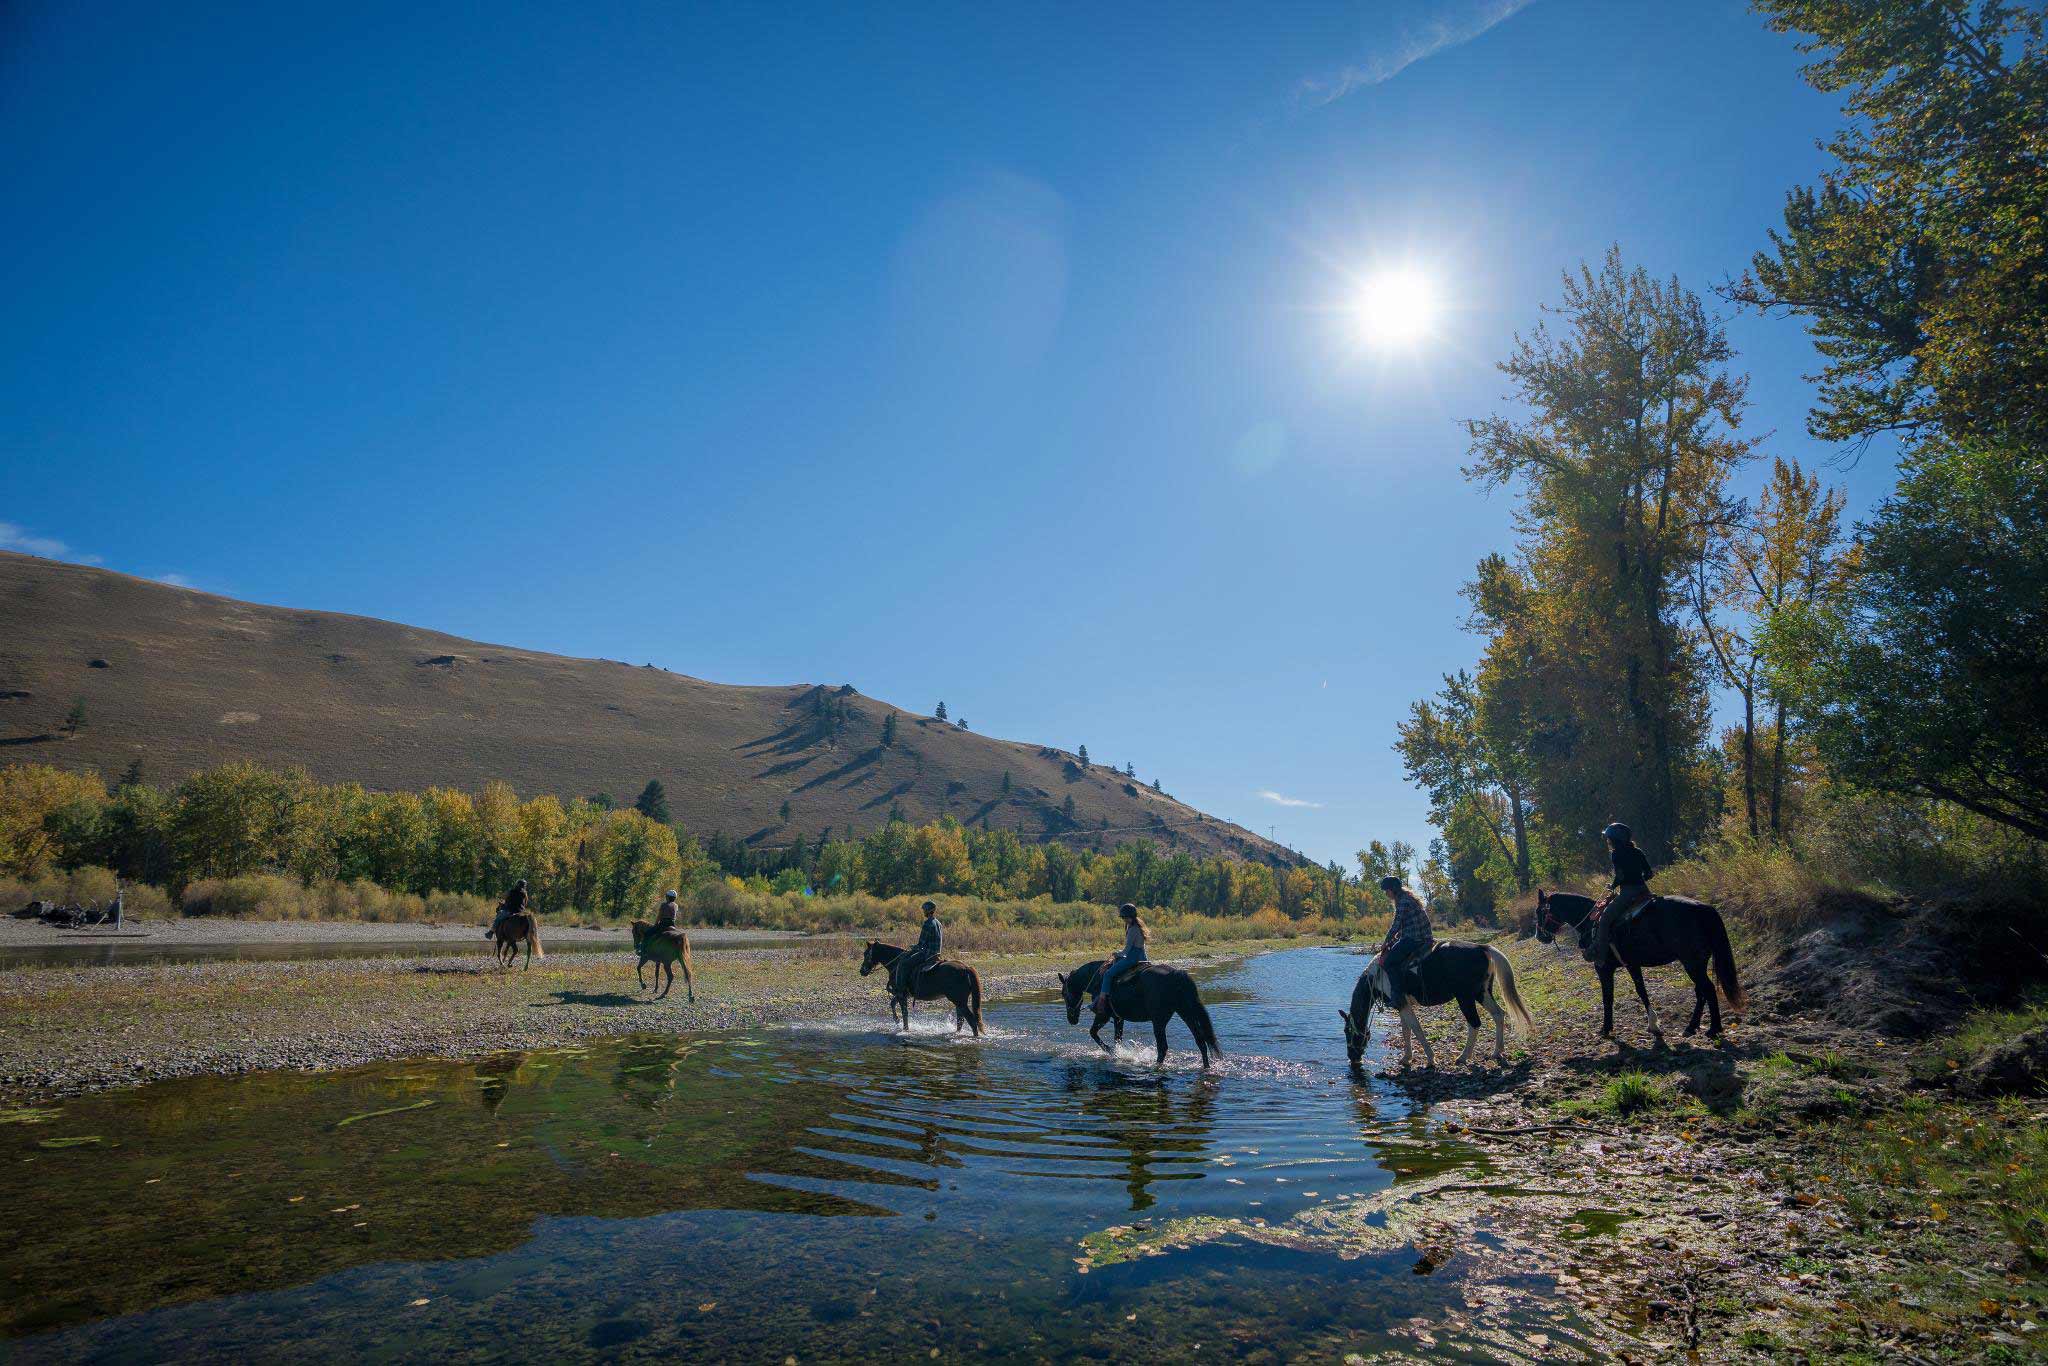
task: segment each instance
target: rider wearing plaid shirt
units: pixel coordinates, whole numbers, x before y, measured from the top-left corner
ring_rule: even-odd
[[[1419,898],[1406,888],[1399,877],[1389,876],[1382,879],[1380,885],[1389,895],[1394,911],[1393,920],[1381,949],[1382,964],[1392,997],[1391,1003],[1398,1008],[1406,1000],[1401,975],[1433,947],[1433,934],[1426,910]]]

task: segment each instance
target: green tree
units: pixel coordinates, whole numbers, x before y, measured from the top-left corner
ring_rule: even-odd
[[[1925,443],[1907,460],[1899,487],[1860,537],[1862,572],[1838,607],[1826,603],[1780,614],[1763,641],[1775,686],[1812,722],[1822,758],[1838,775],[1875,790],[1945,800],[2040,840],[2048,840],[2048,647],[2048,455],[1984,454]]]
[[[1519,563],[1484,562],[1474,596],[1492,629],[1488,660],[1538,678],[1545,730],[1561,749],[1539,768],[1539,805],[1576,816],[1571,825],[1595,829],[1610,813],[1627,810],[1652,858],[1667,858],[1702,828],[1710,811],[1701,763],[1708,718],[1707,669],[1680,616],[1707,535],[1736,515],[1725,482],[1754,446],[1737,434],[1747,382],[1726,369],[1732,354],[1723,329],[1688,289],[1627,268],[1614,248],[1599,267],[1566,276],[1555,331],[1548,323],[1521,337],[1501,367],[1527,417],[1470,421],[1471,478],[1484,485],[1518,487]]]
[[[964,731],[969,730],[969,725],[967,720],[963,715],[955,720],[955,725],[957,729]]]
[[[1085,744],[1078,747],[1077,755],[1080,767],[1085,770],[1089,767],[1090,763],[1088,750]]]
[[[778,814],[780,822],[786,825],[789,821],[791,817],[791,807],[789,801],[785,800],[779,806]]]
[[[634,803],[634,810],[647,818],[663,824],[672,824],[672,817],[664,786],[658,779],[650,779]]]
[[[897,724],[895,712],[891,711],[885,714],[880,736],[880,745],[885,748],[892,747],[895,743],[897,736]]]
[[[81,697],[75,701],[67,712],[61,726],[62,732],[68,736],[74,736],[86,725],[87,715],[84,702]]]
[[[1843,94],[1847,126],[1827,145],[1833,161],[1817,186],[1789,193],[1784,227],[1727,293],[1740,302],[1804,316],[1826,361],[1808,430],[1824,440],[1865,441],[1881,432],[1943,433],[1962,447],[2048,449],[2048,116],[2048,64],[2042,7],[1999,0],[1757,0],[1773,29],[1800,34],[1808,79],[1818,90]]]
[[[939,701],[935,710],[935,715],[936,719],[943,721],[948,718],[948,712],[945,701]]]
[[[1517,891],[1530,890],[1529,830],[1533,768],[1518,731],[1482,725],[1481,689],[1471,676],[1463,671],[1446,677],[1437,698],[1412,704],[1409,717],[1398,725],[1396,747],[1410,778],[1430,795],[1432,823],[1449,833],[1454,814],[1464,807],[1482,818],[1478,823],[1513,870]],[[1479,862],[1486,860],[1484,851],[1476,851]]]
[[[138,757],[131,759],[113,789],[117,792],[139,785],[143,782],[144,769],[142,760]]]
[[[1001,792],[1006,795],[1010,794],[1013,786],[1011,773],[1007,770],[1005,770],[1002,777],[1001,786]]]

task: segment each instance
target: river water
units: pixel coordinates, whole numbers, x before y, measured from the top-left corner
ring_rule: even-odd
[[[1232,1236],[1227,1229],[1278,1225],[1317,1206],[1461,1167],[1484,1180],[1482,1153],[1438,1139],[1397,1089],[1346,1072],[1337,1015],[1362,960],[1338,949],[1269,954],[1201,975],[1225,1058],[1205,1074],[1178,1022],[1166,1068],[1152,1067],[1150,1036],[1110,1059],[1046,997],[990,1005],[983,1041],[942,1035],[935,1010],[905,1039],[874,1016],[742,1033],[632,1038],[462,1062],[402,1062],[325,1075],[283,1073],[160,1084],[0,1117],[0,1357],[29,1362],[99,1359],[446,1359],[691,1357],[766,1362],[894,1358],[1325,1359],[1392,1349],[1469,1359],[1512,1357],[1519,1327],[1571,1333],[1536,1283],[1521,1306],[1470,1337],[1462,1283],[1401,1245],[1356,1256]],[[1204,1228],[1210,1237],[1165,1240],[1171,1251],[1123,1261],[1090,1258],[1082,1239],[1103,1230]]]

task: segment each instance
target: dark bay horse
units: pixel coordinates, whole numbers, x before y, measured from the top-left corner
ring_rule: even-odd
[[[1192,977],[1186,972],[1163,964],[1142,963],[1119,975],[1112,989],[1111,1009],[1095,1013],[1089,1036],[1107,1052],[1115,1049],[1101,1040],[1099,1031],[1114,1013],[1116,1020],[1115,1038],[1121,1041],[1124,1020],[1152,1022],[1159,1064],[1168,1053],[1167,1024],[1177,1013],[1193,1034],[1204,1068],[1210,1065],[1212,1055],[1221,1056],[1220,1044]],[[1081,965],[1070,974],[1058,975],[1070,1025],[1079,1023],[1083,998],[1092,994],[1096,980],[1110,960],[1103,959]]]
[[[894,984],[894,973],[890,972],[892,1021],[899,1016],[906,1032],[910,1027],[912,998],[923,1000],[946,999],[954,1006],[956,1034],[963,1025],[970,1026],[975,1037],[982,1034],[980,978],[974,968],[949,960],[942,959],[918,972],[907,993],[899,993]],[[867,976],[878,968],[889,969],[905,951],[904,947],[868,940],[860,968],[861,976]]]
[[[1414,1005],[1434,1006],[1455,999],[1468,1025],[1468,1039],[1455,1065],[1462,1067],[1468,1062],[1481,1028],[1477,1005],[1485,1005],[1496,1026],[1496,1065],[1505,1065],[1504,1037],[1506,1016],[1511,1014],[1525,1034],[1534,1024],[1518,993],[1510,960],[1491,946],[1444,941],[1434,946],[1411,971],[1400,1013],[1403,1068],[1410,1064],[1410,1033],[1422,1040],[1426,1067],[1434,1069],[1433,1050],[1415,1015]],[[1391,1000],[1380,954],[1374,954],[1356,981],[1349,1011],[1339,1010],[1344,1026],[1348,1059],[1356,1067],[1369,1040],[1369,1020],[1372,1009]]]
[[[666,972],[666,982],[654,1000],[664,999],[672,988],[676,967],[680,965],[685,981],[688,1002],[694,1003],[694,988],[688,936],[680,927],[673,933],[659,933],[652,923],[635,920],[630,927],[636,955],[636,976],[643,990],[649,985],[644,976],[644,966],[651,961],[657,966],[657,982],[662,981],[662,972]]]
[[[1612,1037],[1615,967],[1625,968],[1645,1009],[1653,1036],[1662,1044],[1663,1032],[1646,989],[1641,969],[1680,962],[1695,988],[1695,1008],[1683,1036],[1696,1034],[1703,1012],[1710,1012],[1709,1038],[1721,1034],[1721,1006],[1707,972],[1709,963],[1732,1010],[1739,1013],[1745,1004],[1723,918],[1716,907],[1684,897],[1659,896],[1612,931],[1608,960],[1594,965],[1602,988],[1603,1022],[1600,1037]],[[1539,890],[1536,918],[1537,939],[1549,944],[1568,927],[1576,932],[1582,956],[1591,957],[1596,902],[1590,897],[1567,893],[1547,893]]]
[[[495,920],[485,937],[495,939],[494,956],[500,965],[508,967],[517,955],[520,943],[526,944],[526,960],[524,966],[529,970],[534,957],[545,957],[540,937],[538,919],[532,911],[522,911],[514,915]]]

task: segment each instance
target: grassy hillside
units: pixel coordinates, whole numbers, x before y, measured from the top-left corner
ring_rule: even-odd
[[[499,777],[523,794],[608,795],[628,803],[650,777],[663,781],[675,818],[694,832],[721,830],[763,845],[878,826],[895,806],[914,822],[948,814],[1082,847],[1147,837],[1199,853],[1225,852],[1292,862],[1285,850],[1099,766],[1082,771],[1066,751],[983,736],[858,695],[842,685],[728,686],[626,662],[576,659],[486,644],[372,619],[261,606],[80,566],[0,552],[0,760],[98,768],[111,780],[138,758],[155,783],[228,759],[303,766],[324,781],[356,780],[376,790],[442,785],[472,788]],[[886,715],[896,714],[895,744],[880,744]],[[81,702],[84,724],[67,735],[64,720]],[[1067,796],[1075,806],[1071,828],[1060,814]]]

